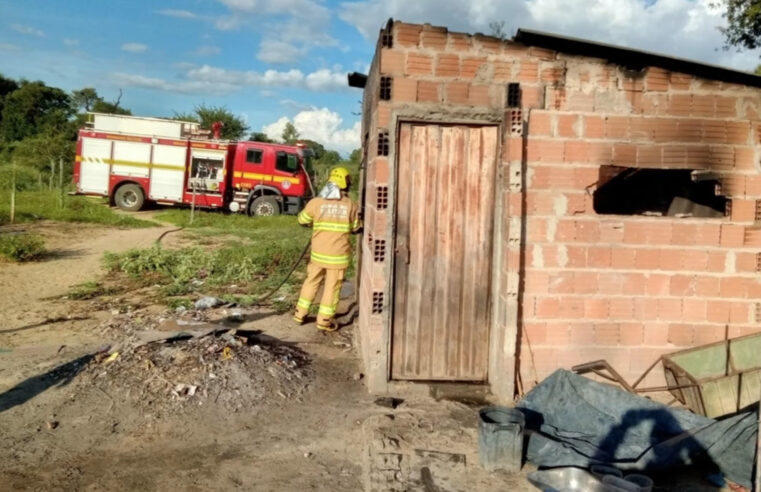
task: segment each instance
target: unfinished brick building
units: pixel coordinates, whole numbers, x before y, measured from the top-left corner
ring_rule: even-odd
[[[360,250],[360,343],[371,391],[386,392],[403,382],[465,381],[486,383],[503,401],[512,399],[518,382],[525,390],[557,368],[604,358],[631,381],[662,354],[756,331],[761,320],[761,176],[759,170],[761,79],[751,74],[653,54],[523,30],[511,40],[449,32],[444,28],[390,21],[381,32],[369,76],[352,74],[349,85],[364,87],[363,107],[365,231]],[[655,372],[653,382],[663,384],[662,373]]]

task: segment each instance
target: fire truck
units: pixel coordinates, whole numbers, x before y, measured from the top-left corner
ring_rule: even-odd
[[[214,124],[215,134],[201,129],[199,123],[156,118],[90,113],[86,127],[79,130],[73,176],[77,194],[109,197],[113,205],[128,211],[138,211],[148,201],[168,205],[181,204],[210,209],[223,209],[251,215],[297,214],[311,194],[309,177],[311,150],[304,147],[247,141],[232,142],[218,139],[219,125]]]

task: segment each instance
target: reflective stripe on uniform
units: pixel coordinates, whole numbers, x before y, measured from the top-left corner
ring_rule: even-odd
[[[356,219],[352,225],[351,231],[353,232],[357,231],[360,227],[360,221]]]
[[[349,261],[349,255],[329,255],[317,253],[313,251],[311,253],[311,259],[317,262],[329,265],[342,266],[348,265]]]
[[[345,223],[322,221],[318,221],[313,223],[313,229],[316,231],[322,231],[343,233],[347,233],[351,232],[349,224]]]
[[[336,310],[334,307],[328,306],[320,305],[318,312],[318,314],[325,316],[331,317],[335,315]]]
[[[303,210],[298,214],[297,219],[300,224],[305,225],[309,224],[313,222],[313,219],[311,215],[306,212],[306,210]]]
[[[299,298],[297,304],[298,308],[309,309],[311,306],[311,301],[303,298]]]

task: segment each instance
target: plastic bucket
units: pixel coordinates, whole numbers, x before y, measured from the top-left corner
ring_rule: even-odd
[[[501,470],[509,472],[519,472],[522,465],[523,443],[523,430],[525,426],[525,417],[519,410],[494,406],[485,408],[480,410],[478,427],[479,437],[479,461],[481,466],[488,471]]]

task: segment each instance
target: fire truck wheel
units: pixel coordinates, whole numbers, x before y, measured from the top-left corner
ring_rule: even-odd
[[[260,196],[251,202],[250,211],[252,216],[271,216],[280,214],[280,207],[278,202],[273,196]]]
[[[126,184],[118,188],[114,196],[114,202],[121,209],[129,211],[137,211],[141,209],[145,200],[141,187],[135,184]]]

